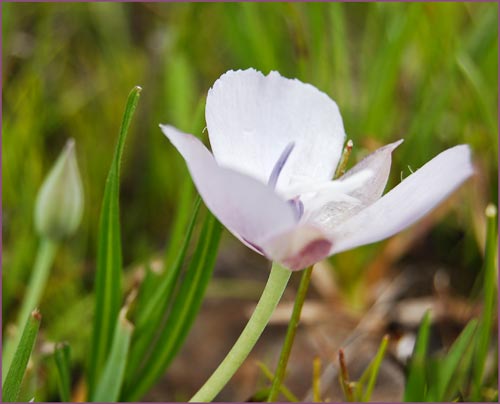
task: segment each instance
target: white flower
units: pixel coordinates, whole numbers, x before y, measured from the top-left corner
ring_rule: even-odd
[[[193,180],[206,205],[227,229],[249,247],[292,270],[302,269],[330,255],[392,236],[420,219],[453,191],[473,173],[469,147],[465,145],[456,146],[441,153],[382,197],[390,170],[391,153],[402,141],[387,145],[375,151],[337,180],[331,181],[341,154],[345,136],[342,120],[336,103],[325,94],[311,85],[285,78],[273,71],[267,76],[250,68],[244,71],[230,71],[222,75],[209,91],[206,106],[206,121],[213,154],[195,137],[181,132],[172,126],[160,125],[161,129],[185,159]]]

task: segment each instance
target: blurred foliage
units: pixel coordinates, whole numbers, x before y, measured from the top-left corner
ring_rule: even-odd
[[[98,220],[105,181],[121,119],[124,98],[133,86],[141,85],[143,93],[125,150],[122,170],[121,207],[122,236],[125,266],[144,261],[163,248],[168,240],[184,180],[185,164],[158,129],[158,123],[170,123],[188,132],[192,127],[203,128],[202,111],[207,90],[225,70],[253,67],[267,73],[270,69],[309,82],[331,96],[339,104],[347,134],[355,143],[351,163],[382,144],[404,137],[405,143],[396,151],[389,187],[447,147],[468,142],[473,148],[478,166],[478,177],[456,205],[452,219],[442,221],[431,234],[431,253],[458,267],[467,267],[469,279],[479,272],[483,210],[487,200],[497,202],[498,130],[498,5],[494,3],[266,3],[172,4],[150,3],[2,3],[3,118],[2,123],[3,235],[3,327],[14,319],[31,268],[37,241],[33,231],[34,199],[43,178],[68,137],[74,137],[86,195],[83,226],[75,237],[61,249],[40,309],[44,315],[43,333],[48,340],[71,340],[73,360],[82,363],[91,329],[80,325],[90,323],[92,314],[91,293],[94,279]],[[378,246],[369,246],[334,257],[340,282],[347,290],[364,275],[363,269],[376,253]],[[55,395],[56,384],[48,386]]]

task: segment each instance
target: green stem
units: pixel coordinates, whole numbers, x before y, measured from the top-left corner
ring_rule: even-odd
[[[49,273],[54,259],[58,244],[47,238],[42,238],[39,246],[32,274],[18,316],[14,336],[6,341],[2,362],[2,382],[3,382],[12,361],[15,350],[20,340],[22,330],[31,313],[38,305],[46,284]]]
[[[219,366],[198,392],[191,398],[190,402],[211,402],[227,383],[238,369],[251,351],[263,331],[269,320],[285,289],[292,272],[276,263],[273,263],[269,278],[261,297],[250,319],[233,347]]]
[[[311,277],[313,267],[311,266],[306,269],[303,272],[301,280],[294,305],[292,315],[288,327],[285,339],[280,356],[270,393],[267,401],[270,402],[275,401],[280,391],[280,388],[284,378],[287,365],[299,322],[302,309],[307,293]]]

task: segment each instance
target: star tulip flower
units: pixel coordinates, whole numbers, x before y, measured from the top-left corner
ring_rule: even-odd
[[[209,91],[206,103],[206,121],[212,153],[194,135],[186,134],[169,125],[160,125],[162,130],[184,158],[197,189],[206,205],[228,230],[250,248],[292,270],[300,270],[333,254],[387,238],[416,222],[448,196],[473,173],[469,146],[460,145],[444,151],[382,196],[389,175],[392,153],[402,140],[379,148],[338,179],[331,180],[341,156],[345,135],[341,116],[335,102],[312,85],[283,77],[275,71],[266,76],[252,68],[244,71],[228,71],[217,80]]]

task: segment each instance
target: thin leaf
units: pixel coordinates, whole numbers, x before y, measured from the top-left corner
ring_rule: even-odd
[[[298,402],[300,401],[297,396],[296,396],[287,388],[285,384],[280,384],[280,391],[287,400],[291,402]],[[270,370],[263,362],[257,361],[257,365],[267,379],[272,382],[274,378],[274,374]],[[259,398],[262,397],[262,401],[266,401],[269,394],[269,388],[265,390],[265,396],[263,392],[258,394]],[[256,395],[252,396],[255,400]]]
[[[121,311],[117,321],[111,351],[101,377],[97,385],[93,401],[102,402],[116,402],[119,398],[120,393],[123,382],[127,360],[133,330],[133,326],[126,318],[128,307],[124,307]]]
[[[59,390],[60,398],[62,402],[71,402],[71,388],[70,355],[70,346],[66,343],[61,343],[56,345],[54,352],[54,358],[56,366],[58,377],[57,381]]]
[[[141,88],[136,86],[129,94],[123,118],[119,136],[113,159],[106,183],[100,219],[95,290],[96,301],[95,306],[92,342],[88,375],[90,395],[92,396],[96,381],[100,377],[105,361],[109,354],[114,329],[120,308],[122,297],[122,262],[119,211],[119,190],[120,168],[125,141],[131,121],[139,99]]]
[[[369,402],[377,379],[380,368],[382,362],[388,345],[389,338],[388,335],[384,336],[377,352],[376,356],[368,366],[360,378],[357,384],[357,391],[358,395],[357,398],[364,402]],[[367,383],[366,388],[364,388],[365,383]]]
[[[425,367],[430,331],[430,312],[427,311],[422,321],[410,362],[404,395],[404,401],[425,401],[426,393],[426,374]]]
[[[207,213],[195,252],[175,299],[165,325],[158,338],[150,356],[144,364],[139,379],[134,381],[129,390],[125,392],[125,400],[134,401],[141,397],[159,378],[175,356],[182,345],[200,307],[209,280],[212,274],[222,229],[220,224],[211,213]]]
[[[152,260],[149,259],[144,262],[144,276],[139,285],[138,286],[138,294],[133,308],[131,309],[130,318],[133,318],[135,323],[138,315],[143,311],[145,306],[147,306],[149,301],[157,286],[158,286],[161,274],[158,270],[154,269],[152,265]],[[137,325],[135,329],[134,336],[135,336],[137,332]]]
[[[467,348],[470,344],[472,337],[477,326],[477,320],[471,320],[453,344],[447,354],[442,360],[438,362],[437,375],[438,377],[430,387],[431,393],[429,398],[433,401],[445,401],[447,391],[453,377],[459,366]]]
[[[495,313],[496,304],[497,266],[497,241],[498,237],[497,222],[497,208],[493,205],[489,205],[486,210],[487,222],[487,232],[485,254],[485,259],[483,272],[484,276],[483,285],[484,294],[483,296],[484,304],[483,311],[478,328],[478,333],[476,341],[476,351],[474,364],[472,400],[477,401],[481,399],[481,388],[488,351],[492,337],[491,332],[492,324]]]
[[[38,332],[41,320],[41,316],[38,310],[34,310],[31,314],[28,319],[25,326],[18,346],[16,350],[11,364],[4,382],[2,388],[3,391],[2,400],[6,402],[14,402],[17,400],[20,390],[21,385],[31,353],[33,349]]]
[[[463,397],[466,389],[470,384],[471,376],[471,372],[475,347],[473,343],[467,346],[455,373],[454,377],[450,381],[446,395],[446,397],[452,397],[455,399],[454,395],[457,393]]]
[[[127,383],[135,380],[138,375],[139,367],[152,343],[154,338],[161,326],[163,315],[171,304],[175,287],[178,283],[188,247],[190,243],[201,203],[201,199],[198,197],[193,210],[187,229],[182,232],[184,236],[183,244],[177,250],[177,255],[176,259],[168,269],[164,276],[157,280],[158,284],[155,288],[154,291],[143,308],[137,312],[136,321],[136,330],[126,374]]]
[[[175,213],[175,219],[171,234],[171,238],[165,251],[164,260],[164,272],[167,272],[178,262],[179,250],[183,248],[185,240],[185,228],[190,225],[193,216],[191,207],[194,193],[194,189],[192,181],[185,175],[179,198],[177,210]]]

